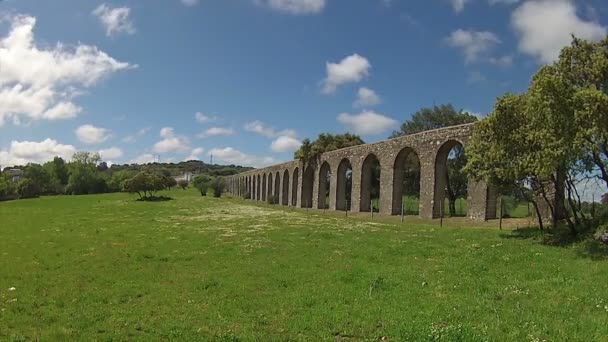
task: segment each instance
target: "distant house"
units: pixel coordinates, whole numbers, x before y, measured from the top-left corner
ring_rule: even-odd
[[[23,176],[24,172],[23,170],[19,169],[5,169],[4,172],[10,176],[13,182],[17,182],[20,181]]]
[[[191,172],[184,172],[184,174],[183,175],[174,177],[175,180],[179,182],[181,180],[185,180],[189,182],[193,180],[195,175]]]

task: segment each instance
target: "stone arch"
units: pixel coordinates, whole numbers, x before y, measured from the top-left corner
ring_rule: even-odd
[[[345,210],[350,209],[350,206],[352,194],[352,164],[348,158],[343,158],[338,166],[337,173],[335,178],[337,183],[336,192],[336,210]]]
[[[283,174],[282,181],[282,189],[281,204],[285,206],[290,204],[289,203],[289,185],[290,179],[289,174],[289,170],[286,169]]]
[[[312,208],[313,192],[314,181],[315,175],[315,165],[309,164],[305,169],[302,176],[302,182],[301,205],[302,208]]]
[[[371,206],[372,194],[372,187],[374,186],[375,180],[373,179],[374,173],[374,169],[376,165],[380,165],[380,160],[375,154],[371,153],[367,155],[361,166],[360,199],[360,212],[368,212],[372,210]],[[379,197],[379,202],[381,199]]]
[[[393,215],[400,214],[402,209],[406,215],[409,213],[419,214],[420,210],[420,204],[418,204],[417,208],[408,208],[404,206],[403,198],[406,193],[417,193],[418,201],[420,198],[420,185],[421,181],[420,176],[420,172],[421,168],[420,159],[417,152],[412,147],[405,147],[400,151],[395,159],[393,167],[393,200],[391,212]],[[406,189],[404,184],[407,180],[406,177],[418,177],[412,181],[417,182],[417,184],[410,182],[412,186],[418,186],[414,189]],[[416,168],[417,170],[406,170],[406,161],[410,164],[413,164],[408,166]],[[415,171],[416,176],[412,174]]]
[[[291,201],[291,205],[295,207],[297,206],[297,202],[299,185],[299,169],[300,168],[296,167],[293,172],[292,179],[292,185],[291,190],[292,188]]]
[[[435,159],[435,170],[434,174],[435,180],[433,204],[433,218],[437,218],[441,216],[441,210],[445,210],[444,205],[446,197],[446,191],[450,191],[453,190],[447,187],[448,179],[447,181],[448,173],[448,158],[452,150],[456,147],[460,147],[464,150],[464,145],[461,141],[454,139],[450,139],[443,143],[437,151]]]
[[[328,199],[329,191],[331,183],[331,169],[329,163],[326,161],[321,164],[321,166],[319,170],[318,181],[319,182],[318,187],[318,197],[317,202],[318,204],[317,209],[324,209],[329,208],[330,203]]]
[[[267,175],[264,173],[262,176],[262,182],[261,197],[261,201],[266,201],[266,196],[267,190],[266,192],[267,186]]]
[[[280,198],[279,197],[281,189],[280,181],[281,181],[280,177],[280,173],[278,170],[275,175],[274,188],[273,186],[274,194],[274,203],[272,204],[280,204],[279,200]]]

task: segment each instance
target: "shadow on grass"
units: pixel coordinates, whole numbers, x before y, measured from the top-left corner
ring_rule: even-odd
[[[600,261],[604,260],[608,260],[608,245],[604,244],[598,240],[594,239],[593,232],[589,231],[581,231],[577,236],[572,235],[566,227],[562,226],[543,231],[535,227],[516,229],[509,233],[505,233],[498,235],[504,239],[536,240],[540,244],[550,247],[574,247],[576,254],[580,257],[587,258]]]
[[[146,197],[137,199],[136,201],[145,202],[161,202],[173,200],[173,198],[164,196],[152,196],[150,197]]]

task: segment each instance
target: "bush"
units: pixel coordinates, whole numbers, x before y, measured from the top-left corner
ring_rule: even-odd
[[[211,178],[205,175],[200,175],[196,177],[195,177],[192,183],[195,188],[198,189],[201,194],[201,196],[206,196],[210,185],[211,179]]]
[[[270,204],[276,204],[276,199],[274,195],[268,195],[267,198],[267,203]]]
[[[17,184],[17,192],[20,198],[35,198],[40,196],[41,190],[39,186],[33,181],[27,178],[26,178],[22,180]]]
[[[154,198],[154,194],[158,191],[165,189],[165,184],[162,178],[154,174],[148,172],[142,171],[137,174],[133,177],[129,179],[124,182],[124,191],[131,193],[137,193],[141,200],[145,200]]]
[[[223,178],[219,177],[216,177],[211,183],[211,187],[213,191],[214,197],[221,197],[222,194],[225,188],[225,182]]]
[[[179,180],[176,184],[184,190],[188,187],[189,183],[187,180]]]

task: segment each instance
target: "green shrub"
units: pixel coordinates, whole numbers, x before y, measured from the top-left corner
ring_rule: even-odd
[[[267,203],[270,204],[276,204],[276,199],[274,195],[268,195],[267,198]]]
[[[225,183],[224,179],[220,177],[216,177],[211,183],[211,187],[213,191],[214,197],[221,197],[222,194],[225,188]]]

